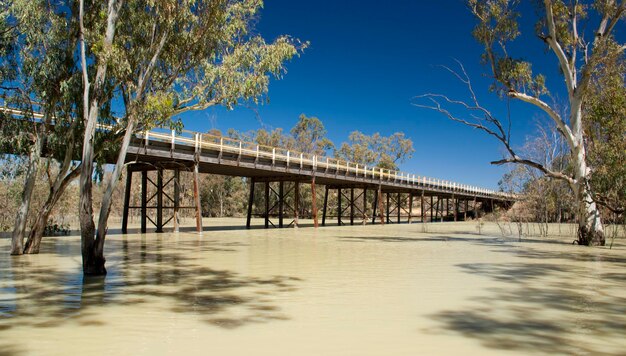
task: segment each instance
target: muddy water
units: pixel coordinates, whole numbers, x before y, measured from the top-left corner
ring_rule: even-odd
[[[118,354],[141,355],[167,354],[350,355],[490,354],[626,354],[626,247],[621,241],[610,250],[603,248],[577,248],[555,239],[529,239],[522,242],[493,235],[477,235],[473,224],[430,224],[429,234],[421,232],[421,225],[360,226],[266,230],[214,229],[215,225],[242,226],[239,220],[210,221],[211,231],[155,234],[110,235],[106,248],[108,275],[105,279],[84,280],[81,275],[78,237],[49,238],[44,241],[42,255],[9,258],[9,240],[0,240],[0,354]]]

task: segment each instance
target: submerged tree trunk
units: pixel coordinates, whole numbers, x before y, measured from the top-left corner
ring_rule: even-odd
[[[38,139],[34,141],[29,153],[29,161],[24,188],[22,194],[22,198],[20,207],[17,213],[13,232],[12,233],[12,240],[11,255],[21,255],[23,252],[23,242],[30,205],[37,176],[39,169],[39,165],[41,157],[41,145]]]
[[[81,168],[77,167],[68,173],[63,168],[56,180],[55,184],[51,188],[47,199],[43,206],[39,211],[28,237],[23,252],[25,254],[38,254],[42,238],[50,215],[54,207],[70,183],[79,176]]]
[[[604,246],[606,242],[603,225],[601,219],[599,208],[595,201],[593,201],[592,196],[587,183],[586,182],[580,185],[582,185],[576,195],[578,200],[578,212],[577,216],[578,224],[578,238],[577,242],[579,245],[594,246]]]

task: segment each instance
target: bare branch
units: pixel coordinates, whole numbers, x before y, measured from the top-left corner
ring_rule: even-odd
[[[576,146],[574,136],[569,127],[558,113],[553,109],[546,103],[540,99],[536,97],[514,91],[509,91],[508,95],[513,98],[515,98],[534,105],[546,112],[555,123],[568,142],[568,143],[572,149]]]
[[[531,160],[525,159],[516,156],[514,157],[508,158],[496,161],[492,161],[491,164],[496,165],[501,165],[505,164],[510,163],[522,164],[537,169],[549,177],[566,181],[568,184],[573,185],[576,183],[574,179],[568,176],[561,172],[553,171],[547,168],[543,165],[538,163]]]

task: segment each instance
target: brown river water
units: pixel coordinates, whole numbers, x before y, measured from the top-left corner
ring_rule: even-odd
[[[241,229],[242,219],[205,220],[207,231],[200,234],[187,230],[177,233],[123,235],[113,230],[106,243],[108,275],[103,279],[83,279],[81,271],[80,242],[78,236],[45,238],[40,255],[8,257],[10,240],[0,239],[0,355],[47,354],[158,355],[162,354],[263,355],[474,355],[536,354],[626,355],[626,244],[620,238],[612,248],[584,248],[568,244],[573,238],[505,238],[492,226],[485,226],[478,236],[475,223],[455,223],[280,229]]]

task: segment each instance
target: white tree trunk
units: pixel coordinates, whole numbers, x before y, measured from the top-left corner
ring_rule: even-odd
[[[97,254],[103,254],[104,243],[108,227],[108,218],[109,218],[112,201],[112,196],[116,186],[119,181],[125,162],[126,154],[136,126],[135,119],[129,118],[125,133],[115,166],[112,173],[107,182],[107,188],[103,196],[99,214],[98,227],[96,235],[96,240],[95,249]]]
[[[94,138],[101,101],[102,89],[106,76],[108,63],[105,59],[98,60],[93,89],[90,97],[90,85],[88,77],[86,49],[84,36],[85,30],[83,24],[84,2],[81,0],[79,14],[80,30],[80,44],[81,64],[83,72],[83,103],[85,127],[82,155],[82,166],[80,178],[80,194],[79,215],[81,230],[81,250],[83,262],[83,271],[85,275],[106,275],[106,270],[104,266],[105,260],[101,249],[96,249],[95,230],[95,224],[93,218],[92,180],[94,153]],[[124,0],[108,0],[107,22],[104,39],[102,44],[104,51],[110,50],[113,42],[119,9]]]
[[[578,98],[572,98],[571,103],[572,112],[571,117],[572,131],[575,137],[576,146],[571,147],[571,152],[575,181],[574,193],[578,207],[577,215],[578,227],[578,244],[583,245],[605,245],[605,240],[604,231],[599,209],[593,198],[590,189],[589,180],[591,171],[587,165],[586,160],[586,151],[584,143],[582,120],[582,101]]]
[[[27,220],[31,202],[39,167],[41,156],[41,144],[37,139],[30,148],[29,156],[29,160],[24,187],[23,190],[21,204],[16,216],[14,228],[12,235],[12,244],[11,255],[19,255],[23,254],[23,243]]]

